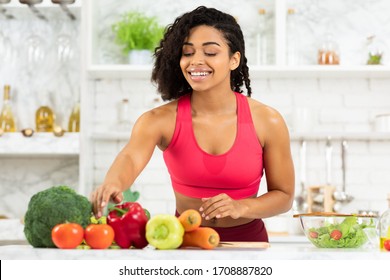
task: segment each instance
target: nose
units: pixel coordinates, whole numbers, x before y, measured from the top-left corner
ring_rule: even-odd
[[[203,65],[204,63],[204,59],[202,54],[198,52],[197,52],[192,56],[191,63],[189,64],[194,65]]]

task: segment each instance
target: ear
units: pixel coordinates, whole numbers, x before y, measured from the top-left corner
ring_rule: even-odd
[[[239,52],[235,52],[230,59],[230,70],[232,71],[234,70],[239,66],[241,57],[241,53]]]

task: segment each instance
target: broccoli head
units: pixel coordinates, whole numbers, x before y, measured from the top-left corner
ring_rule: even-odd
[[[24,233],[28,242],[34,247],[43,247],[47,248],[56,247],[52,241],[51,232],[55,225],[68,222],[80,224],[84,228],[89,224],[92,211],[92,205],[86,197],[78,194],[71,188],[67,186],[55,186],[39,192],[31,197],[24,220],[25,220]]]

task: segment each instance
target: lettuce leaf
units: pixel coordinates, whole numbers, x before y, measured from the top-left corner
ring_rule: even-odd
[[[308,232],[314,231],[318,233],[317,238],[313,238],[308,235],[309,240],[317,247],[322,248],[356,248],[360,247],[367,242],[368,239],[364,231],[364,228],[369,227],[375,227],[375,224],[372,218],[369,224],[359,223],[357,216],[351,216],[345,218],[340,224],[334,223],[330,220],[325,220],[324,226],[317,228],[310,228]],[[342,234],[341,238],[338,240],[331,238],[331,232],[334,230],[339,230]]]

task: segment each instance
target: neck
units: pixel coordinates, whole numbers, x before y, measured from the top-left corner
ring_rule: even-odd
[[[236,110],[236,99],[235,95],[233,91],[229,89],[230,90],[215,92],[203,91],[201,92],[197,91],[193,91],[191,98],[191,104],[192,110],[194,114],[212,114],[225,113],[232,110]]]

